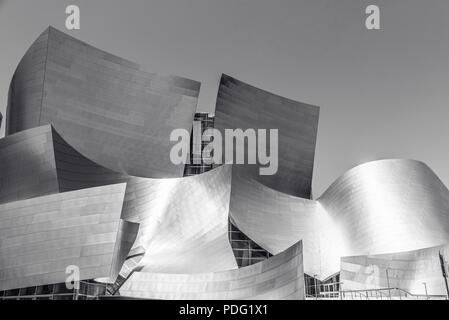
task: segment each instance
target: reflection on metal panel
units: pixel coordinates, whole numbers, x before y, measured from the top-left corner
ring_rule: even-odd
[[[175,165],[168,160],[171,146],[169,139],[172,130],[182,128],[190,131],[198,97],[200,84],[195,81],[174,76],[163,76],[142,71],[138,65],[95,48],[50,27],[33,44],[23,58],[16,71],[11,84],[8,105],[6,135],[45,124],[52,124],[57,131],[69,144],[86,157],[100,165],[121,173],[138,176],[157,178],[182,177],[185,165]]]
[[[44,91],[44,84],[45,64],[47,56],[49,29],[47,29],[38,37],[24,55],[16,69],[11,81],[8,94],[8,100],[5,120],[6,124],[5,131],[5,135],[40,126],[40,113]]]
[[[0,139],[0,203],[21,200],[51,194],[117,183],[126,182],[129,177],[123,174],[117,173],[103,167],[86,158],[65,142],[49,124],[44,126],[28,129]]]
[[[416,295],[447,295],[439,257],[440,251],[445,257],[449,257],[449,244],[440,246],[410,251],[387,254],[346,257],[341,258],[341,278],[343,290],[361,290],[368,289],[399,288]]]
[[[374,254],[396,252],[419,249],[443,244],[449,242],[449,192],[440,180],[430,168],[421,162],[409,160],[384,160],[363,164],[349,171],[334,182],[318,201],[322,204],[332,220],[336,221],[345,239],[345,247],[350,248],[342,255]]]
[[[53,141],[57,173],[60,192],[63,192],[99,186],[120,183],[128,181],[129,177],[128,175],[115,172],[99,165],[83,156],[71,146],[53,129]]]
[[[303,240],[304,248],[304,256],[305,272],[312,275],[322,271],[319,257],[320,249],[320,225],[323,215],[320,204],[315,201],[290,196],[271,189],[254,180],[248,179],[240,175],[240,169],[233,167],[230,208],[230,216],[235,225],[246,235],[260,246],[272,254],[278,254],[299,240]],[[331,270],[324,270],[330,274]]]
[[[52,130],[50,126],[44,126],[25,131],[0,139],[0,203],[25,199],[54,193],[58,193],[59,189],[55,159],[53,149],[52,134]]]
[[[126,283],[125,282],[120,290],[122,296],[136,297],[154,299],[221,299],[225,300],[248,299],[304,299],[304,276],[302,262],[302,243],[300,242],[281,253],[266,260],[253,265],[238,269],[220,272],[193,274],[170,274],[143,272],[134,272]]]
[[[145,271],[171,273],[210,272],[232,269],[237,267],[236,262],[228,238],[228,216],[231,181],[231,166],[222,166],[206,173],[189,177],[174,179],[162,179],[132,178],[128,182],[124,204],[122,218],[140,224],[139,234],[134,247],[142,247],[145,251],[145,255],[140,264]]]
[[[254,181],[242,179],[236,169],[233,173],[230,214],[237,227],[249,237],[272,254],[276,254],[301,238],[304,242],[304,258],[305,272],[322,279],[339,271],[340,258],[344,256],[388,253],[419,249],[438,245],[449,242],[449,192],[435,174],[423,163],[410,160],[383,160],[364,164],[349,171],[335,181],[317,201],[313,201],[292,197],[270,189]]]
[[[64,282],[68,276],[65,272],[68,265],[75,265],[79,267],[81,280],[105,277],[115,278],[118,273],[118,265],[122,264],[127,252],[118,252],[128,250],[137,232],[138,225],[122,221],[120,217],[126,184],[117,184],[108,186],[94,188],[39,197],[0,205],[0,290]]]
[[[215,112],[215,128],[222,132],[224,138],[224,129],[278,129],[278,153],[279,157],[277,174],[272,175],[260,176],[258,171],[259,165],[242,165],[249,176],[276,190],[289,194],[310,199],[315,147],[319,114],[319,107],[314,106],[291,100],[271,93],[249,85],[243,82],[223,74],[220,83]],[[267,144],[269,147],[269,137],[267,132]]]

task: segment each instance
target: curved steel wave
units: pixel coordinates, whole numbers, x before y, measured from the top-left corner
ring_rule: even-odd
[[[278,171],[273,175],[259,176],[259,164],[253,165],[245,164],[236,166],[242,168],[248,175],[265,185],[279,191],[301,197],[310,198],[315,148],[319,115],[319,107],[291,100],[252,86],[227,75],[223,74],[221,78],[217,99],[215,114],[215,127],[224,135],[224,129],[278,129]],[[267,132],[267,150],[269,150],[270,140]],[[245,150],[245,152],[256,152],[256,150]]]
[[[266,260],[253,265],[238,269],[220,272],[188,274],[172,274],[141,272],[134,272],[124,284],[120,290],[121,295],[125,296],[152,299],[177,299],[198,300],[221,299],[225,300],[248,299],[290,299],[301,300],[305,298],[302,250],[302,243],[301,241],[283,252]]]
[[[171,147],[169,137],[173,129],[185,129],[190,131],[199,93],[200,83],[192,80],[174,76],[164,76],[142,71],[139,65],[93,47],[49,26],[32,45],[22,59],[15,72],[10,86],[7,111],[6,135],[50,123],[66,141],[82,154],[100,165],[120,173],[136,176],[159,178],[183,177],[184,165],[176,165],[168,161]]]
[[[122,218],[128,221],[139,223],[140,227],[134,248],[144,248],[145,254],[139,264],[145,271],[169,273],[193,273],[219,271],[238,268],[228,238],[228,217],[231,180],[231,166],[222,166],[209,172],[199,175],[175,179],[159,179],[131,178],[128,183],[123,208]]]
[[[338,179],[315,201],[289,196],[268,188],[255,181],[243,179],[235,169],[233,176],[230,209],[230,215],[237,227],[249,237],[272,254],[280,252],[300,239],[304,241],[304,256],[305,272],[323,279],[339,271],[341,257],[346,256],[388,253],[419,249],[449,243],[449,192],[433,171],[422,162],[410,160],[382,160],[364,164],[350,170]]]

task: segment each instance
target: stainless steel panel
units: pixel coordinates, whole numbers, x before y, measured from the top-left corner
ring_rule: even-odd
[[[344,256],[380,254],[413,250],[449,243],[449,192],[432,170],[420,161],[394,159],[377,161],[364,164],[350,170],[338,179],[315,201],[292,197],[268,188],[255,181],[241,179],[236,169],[233,174],[230,214],[237,227],[249,237],[269,252],[275,254],[283,250],[296,241],[302,239],[304,243],[304,266],[307,274],[323,279],[339,271],[340,265],[340,258]]]
[[[53,150],[52,131],[51,126],[44,126],[25,131],[0,139],[0,203],[30,198],[59,192],[59,188],[57,176],[56,164]]]
[[[449,255],[449,245],[440,246],[410,251],[387,254],[359,256],[346,257],[342,257],[341,262],[341,269],[340,280],[342,283],[341,290],[357,290],[387,288],[399,288],[416,295],[447,295],[439,257],[440,251],[447,258]],[[392,290],[393,294],[396,292]]]
[[[198,97],[200,84],[195,81],[173,76],[163,76],[142,71],[138,65],[95,48],[55,29],[50,27],[33,44],[18,67],[13,78],[8,104],[6,135],[45,124],[52,124],[62,138],[84,156],[100,165],[118,172],[137,176],[157,178],[182,177],[185,165],[175,165],[168,159],[172,143],[168,140],[173,129],[183,128],[190,131]]]
[[[231,166],[222,166],[206,173],[189,177],[174,179],[162,179],[132,178],[128,182],[124,204],[122,218],[140,224],[139,234],[133,248],[141,248],[145,249],[145,254],[139,265],[146,271],[169,273],[193,273],[219,271],[238,268],[228,238],[228,217],[231,182]]]
[[[259,165],[240,165],[249,176],[274,189],[285,193],[310,199],[316,139],[319,115],[319,107],[314,106],[291,100],[257,88],[224,74],[223,73],[220,83],[215,112],[215,127],[224,135],[224,129],[278,129],[279,140],[278,145],[278,170],[276,174],[269,176],[259,176]],[[267,144],[269,147],[269,141],[267,132]],[[245,151],[245,160],[248,151]]]
[[[293,299],[300,300],[305,298],[304,285],[304,276],[302,262],[302,243],[300,242],[281,253],[266,260],[256,264],[238,269],[220,272],[206,273],[178,274],[153,273],[144,271],[134,272],[120,290],[122,296],[157,299],[193,299],[197,300],[212,299],[230,300],[243,299]]]
[[[26,199],[44,195],[98,186],[126,182],[130,177],[126,175],[114,172],[101,166],[86,158],[65,142],[49,124],[40,127],[29,129],[0,139],[0,203]]]
[[[124,222],[120,218],[126,184],[112,185],[39,197],[0,205],[0,290],[64,282],[68,276],[65,272],[68,265],[75,265],[79,267],[81,280],[106,277],[113,279],[118,275],[119,268],[123,263],[128,250],[137,233],[137,225],[129,222]]]

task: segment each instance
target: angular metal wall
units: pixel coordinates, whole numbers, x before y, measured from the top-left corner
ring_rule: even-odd
[[[172,129],[185,129],[190,131],[198,97],[200,84],[195,81],[174,76],[163,76],[142,71],[138,65],[95,48],[50,27],[33,44],[24,57],[16,70],[11,86],[8,104],[6,135],[45,124],[51,124],[66,141],[80,153],[100,165],[121,173],[145,177],[159,178],[182,177],[185,165],[174,165],[169,159],[170,150],[172,145],[169,140]]]
[[[218,299],[222,300],[255,299],[269,300],[274,299],[290,299],[301,300],[305,299],[303,266],[302,261],[302,243],[299,242],[283,252],[264,261],[253,265],[234,270],[211,273],[187,274],[170,274],[143,272],[134,272],[120,290],[121,295],[125,296],[155,299],[188,299],[201,300]]]
[[[289,194],[310,199],[315,148],[319,115],[319,107],[314,106],[291,100],[260,89],[223,74],[220,83],[215,112],[215,128],[221,131],[223,138],[225,129],[278,129],[278,170],[276,174],[263,176],[259,175],[259,165],[242,165],[249,176],[274,189]],[[269,136],[267,132],[267,145],[269,145]],[[245,150],[245,160],[247,154]]]
[[[0,205],[0,290],[4,290],[32,286],[65,282],[67,278],[66,269],[68,265],[75,265],[79,267],[81,280],[107,277],[113,279],[117,277],[119,269],[137,233],[138,225],[122,221],[120,217],[126,185],[121,184],[94,188],[39,197]]]

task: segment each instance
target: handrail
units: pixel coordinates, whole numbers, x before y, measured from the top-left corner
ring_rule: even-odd
[[[329,291],[312,294],[306,294],[306,298],[313,299],[354,299],[363,299],[368,300],[372,298],[384,300],[382,299],[411,299],[420,300],[443,299],[447,299],[447,295],[418,294],[414,294],[404,289],[397,287],[385,288],[361,289],[349,290]],[[337,283],[341,284],[342,282]]]
[[[389,288],[363,289],[351,290],[340,290],[339,294],[344,296],[352,294],[359,294],[360,296],[365,295],[363,296],[368,297],[368,293],[372,293],[375,292],[388,298],[389,300],[392,297],[397,298],[398,296],[401,300],[402,297],[406,298],[408,297],[420,299],[433,299],[437,298],[442,299],[447,299],[447,295],[436,295],[426,294],[428,295],[420,294],[414,294],[404,289],[396,287],[391,287]],[[392,291],[394,293],[399,293],[399,295],[391,296]]]

